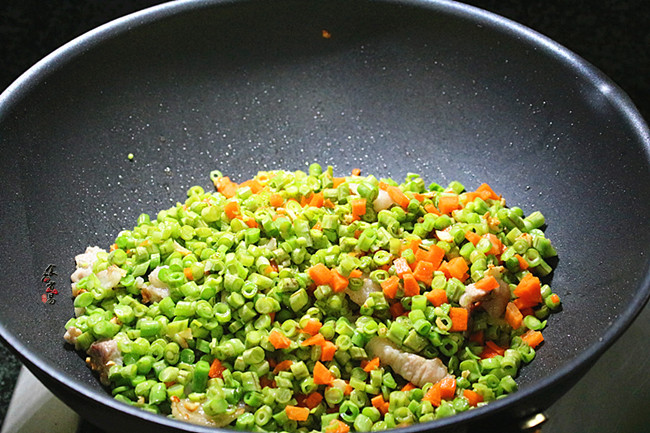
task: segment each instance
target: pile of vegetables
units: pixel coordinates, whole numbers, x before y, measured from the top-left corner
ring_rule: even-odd
[[[88,361],[119,401],[198,424],[255,431],[322,431],[330,433],[379,430],[444,418],[503,397],[517,390],[515,379],[521,366],[533,360],[550,313],[559,309],[561,299],[539,280],[553,271],[548,262],[557,253],[541,229],[546,221],[539,211],[524,217],[521,208],[505,206],[505,200],[484,183],[470,193],[458,182],[426,185],[421,176],[410,173],[402,183],[353,173],[350,177],[334,177],[332,169],[312,164],[307,172],[267,171],[239,185],[217,171],[210,173],[217,192],[191,187],[185,202],[158,213],[156,219],[142,213],[133,229],[120,232],[109,251],[91,248],[77,258],[78,271],[73,275],[76,317],[66,323],[66,340],[89,355]]]

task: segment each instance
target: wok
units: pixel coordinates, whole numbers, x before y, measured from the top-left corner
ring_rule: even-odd
[[[303,169],[312,161],[331,165],[341,175],[358,166],[364,172],[403,178],[407,172],[420,172],[427,180],[444,183],[457,179],[471,189],[486,180],[513,205],[543,212],[560,258],[551,283],[563,301],[563,312],[552,317],[536,360],[521,371],[519,392],[487,406],[431,423],[403,428],[403,432],[460,430],[514,425],[545,408],[572,386],[629,325],[650,296],[650,233],[644,224],[650,211],[650,140],[647,126],[625,94],[605,76],[577,56],[531,30],[475,8],[445,1],[252,0],[244,1],[181,1],[158,6],[113,22],[72,41],[31,68],[0,96],[2,258],[0,336],[43,383],[85,418],[109,430],[205,432],[209,430],[140,411],[113,400],[75,352],[62,343],[63,325],[73,312],[68,286],[74,256],[88,245],[108,246],[121,229],[132,227],[141,212],[153,213],[183,199],[185,190],[196,183],[209,188],[208,171],[218,168],[236,180],[248,179],[261,169]],[[42,303],[44,269],[55,264],[56,303]]]

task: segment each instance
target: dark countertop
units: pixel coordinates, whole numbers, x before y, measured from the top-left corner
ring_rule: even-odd
[[[470,0],[464,2],[499,14],[525,25],[553,39],[583,57],[613,79],[632,99],[645,119],[650,119],[650,24],[650,4],[645,0],[609,0],[596,2],[589,0],[562,1],[558,0]],[[543,431],[637,432],[646,430],[650,419],[646,406],[650,398],[650,376],[646,373],[650,365],[650,346],[644,343],[650,339],[650,308],[646,307],[630,328],[582,380],[548,411],[550,420]],[[38,60],[69,40],[99,25],[121,16],[163,2],[155,0],[118,0],[104,1],[82,0],[6,0],[0,4],[0,56],[4,64],[0,71],[0,90],[4,88]],[[4,418],[21,364],[0,344],[0,424]],[[611,369],[629,372],[623,376],[608,374]]]

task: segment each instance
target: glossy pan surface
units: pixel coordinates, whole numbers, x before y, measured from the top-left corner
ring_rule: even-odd
[[[575,382],[629,324],[649,297],[650,234],[645,223],[650,212],[650,141],[647,127],[628,99],[610,80],[572,53],[528,29],[494,15],[449,1],[249,1],[181,1],[162,5],[116,21],[75,40],[37,64],[0,96],[1,195],[1,273],[0,334],[38,377],[82,415],[113,431],[131,424],[144,431],[208,430],[146,413],[114,401],[74,351],[62,344],[63,325],[73,313],[68,284],[74,257],[88,245],[108,246],[122,228],[131,228],[140,212],[154,213],[183,199],[186,189],[195,184],[210,187],[208,172],[217,168],[237,180],[249,178],[261,169],[305,169],[310,162],[333,165],[339,176],[358,166],[364,172],[403,178],[410,171],[442,184],[457,179],[471,190],[486,180],[513,206],[542,211],[560,258],[551,283],[563,299],[564,311],[552,317],[537,359],[521,372],[520,391],[487,407],[405,430],[464,429],[498,418],[515,419],[546,407]],[[41,277],[50,263],[56,266],[56,304],[40,302],[46,286]]]

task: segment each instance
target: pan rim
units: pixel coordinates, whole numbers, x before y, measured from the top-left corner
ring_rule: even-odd
[[[646,123],[626,93],[595,67],[576,54],[545,36],[531,29],[506,18],[469,5],[447,0],[382,0],[382,3],[419,7],[435,13],[445,14],[482,24],[494,31],[519,38],[525,43],[545,51],[556,61],[563,64],[600,90],[615,110],[623,114],[632,131],[637,134],[646,154],[646,159],[650,160],[650,132]],[[60,47],[28,69],[0,95],[0,117],[31,88],[41,83],[43,76],[47,76],[50,71],[64,66],[71,60],[105,40],[127,34],[131,28],[164,20],[172,16],[206,8],[255,2],[259,0],[178,0],[154,6],[117,19],[96,28],[74,39]],[[493,402],[489,405],[432,423],[418,424],[398,429],[404,432],[414,432],[427,427],[443,428],[452,424],[473,422],[509,408],[518,400],[524,400],[551,387],[558,380],[565,379],[581,368],[588,368],[620,337],[641,311],[650,298],[650,257],[644,267],[645,276],[640,281],[632,302],[613,322],[598,341],[552,374],[502,400]],[[39,379],[56,382],[78,396],[95,401],[114,410],[148,422],[189,431],[207,432],[216,430],[192,425],[179,421],[154,415],[117,401],[86,386],[70,386],[68,377],[61,371],[45,371],[37,366],[48,364],[39,354],[32,351],[8,330],[0,320],[0,339],[10,347]]]

